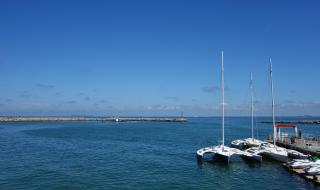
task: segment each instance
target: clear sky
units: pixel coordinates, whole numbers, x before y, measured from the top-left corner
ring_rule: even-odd
[[[225,59],[226,101],[226,115],[250,115],[249,109],[250,101],[249,87],[250,71],[254,76],[256,115],[271,115],[271,102],[268,67],[268,57],[272,56],[274,71],[274,79],[276,95],[276,115],[320,115],[320,92],[319,83],[320,57],[320,2],[315,0],[264,0],[223,1],[219,0],[113,0],[88,1],[74,0],[46,0],[32,1],[0,0],[0,83],[1,87],[0,100],[0,115],[70,115],[173,116],[180,115],[182,110],[186,116],[208,116],[219,115],[220,87],[220,52],[224,49]]]

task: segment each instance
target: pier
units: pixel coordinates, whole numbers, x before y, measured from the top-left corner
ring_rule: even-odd
[[[130,118],[110,117],[61,117],[0,117],[0,122],[90,122],[94,121],[103,122],[188,122],[187,118],[182,117],[180,118],[147,118],[143,117],[139,118]]]
[[[298,132],[298,126],[294,125],[285,125],[279,124],[275,126],[277,131],[276,136],[276,144],[281,147],[288,149],[296,150],[297,151],[307,155],[315,156],[320,157],[320,137],[316,136],[302,136],[301,131]],[[289,128],[294,129],[294,135],[290,136],[289,135],[288,133],[281,133],[280,129],[284,129],[282,128],[291,129]],[[269,137],[269,138],[265,140],[270,143],[273,143],[273,137]]]
[[[282,138],[277,140],[276,143],[278,146],[298,151],[304,154],[309,155],[320,157],[320,139],[316,137],[300,137],[302,138],[292,137],[291,138],[285,137],[287,138]],[[271,142],[270,140],[267,141]]]

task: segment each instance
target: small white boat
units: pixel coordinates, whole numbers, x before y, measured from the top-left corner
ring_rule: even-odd
[[[300,169],[309,168],[315,166],[320,166],[320,160],[313,161],[309,160],[296,160],[296,161],[289,163],[288,162],[288,166],[294,169]]]
[[[309,175],[320,175],[320,164],[316,164],[318,165],[314,165],[309,168],[304,169],[305,172]]]
[[[289,166],[296,162],[299,162],[308,163],[312,161],[308,159],[294,159],[292,160],[287,162],[287,163]]]

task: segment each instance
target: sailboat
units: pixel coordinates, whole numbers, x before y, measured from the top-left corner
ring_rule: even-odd
[[[212,161],[222,161],[228,163],[230,162],[230,159],[232,155],[239,154],[240,152],[239,150],[225,146],[224,141],[224,126],[225,120],[224,116],[225,112],[224,107],[225,106],[224,99],[224,65],[223,52],[222,50],[221,57],[222,57],[221,62],[221,86],[222,106],[222,142],[220,145],[209,147],[202,148],[198,150],[197,150],[196,154],[198,159]]]
[[[269,61],[270,65],[270,82],[271,86],[272,104],[272,112],[273,130],[273,144],[269,143],[262,143],[260,146],[260,150],[263,151],[261,154],[262,155],[278,161],[284,162],[288,160],[288,153],[286,149],[281,147],[278,147],[276,144],[277,134],[275,121],[275,117],[274,98],[274,88],[272,74],[272,61],[270,57]]]
[[[261,145],[262,143],[266,143],[265,142],[254,138],[254,116],[253,91],[253,76],[251,71],[250,76],[250,82],[251,100],[251,138],[242,139],[238,140],[235,140],[231,142],[231,146],[235,148],[242,149],[240,150],[246,149],[252,147],[257,147]]]
[[[245,159],[250,160],[261,162],[262,161],[262,157],[254,152],[242,151],[235,148],[231,148],[227,146],[225,146],[224,141],[224,129],[225,117],[224,119],[225,112],[224,108],[225,104],[224,99],[224,61],[223,52],[222,50],[221,57],[222,57],[221,62],[221,86],[222,106],[222,142],[220,145],[209,147],[202,148],[198,150],[197,150],[196,154],[198,160],[215,161],[222,161],[228,163],[229,163],[232,156],[239,156]]]
[[[277,147],[276,142],[277,134],[275,122],[274,105],[274,90],[273,86],[272,69],[272,62],[270,57],[269,61],[270,65],[270,81],[271,85],[272,103],[272,109],[273,129],[273,144],[255,139],[253,137],[253,97],[252,100],[251,106],[252,122],[252,138],[248,138],[243,140],[237,140],[232,142],[232,146],[236,147],[238,144],[243,146],[244,145],[250,147],[251,145],[251,148],[245,150],[244,152],[249,152],[255,155],[261,155],[278,161],[285,162],[288,160],[288,153],[286,149],[281,147]],[[251,95],[252,93],[252,82],[251,83]],[[251,76],[251,81],[252,81],[252,77]]]

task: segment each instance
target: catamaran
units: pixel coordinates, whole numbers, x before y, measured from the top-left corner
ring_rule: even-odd
[[[271,86],[272,102],[272,110],[273,130],[273,144],[267,142],[259,141],[253,138],[253,118],[252,121],[252,138],[250,138],[243,140],[238,140],[233,142],[234,146],[238,144],[236,143],[242,142],[247,146],[252,147],[244,151],[249,152],[257,155],[261,155],[278,161],[285,162],[288,160],[288,153],[286,149],[281,147],[277,147],[276,142],[277,134],[275,122],[274,105],[274,91],[272,73],[272,62],[270,57],[269,61],[270,65],[270,82]],[[253,97],[251,107],[252,119],[253,117]]]
[[[229,163],[230,159],[230,157],[236,152],[232,149],[234,148],[230,148],[224,145],[224,99],[224,65],[223,52],[222,50],[221,57],[221,86],[222,106],[222,144],[215,146],[202,148],[197,151],[197,157],[198,159],[215,160],[225,161],[225,162]]]
[[[275,117],[274,100],[274,88],[272,74],[272,61],[270,57],[269,61],[270,65],[270,82],[271,86],[272,104],[272,112],[273,130],[273,144],[269,143],[264,143],[260,145],[260,150],[264,151],[260,154],[278,161],[284,162],[288,160],[288,153],[286,149],[281,147],[276,146],[277,134],[275,121]]]
[[[257,147],[261,145],[262,143],[266,143],[265,142],[254,138],[254,113],[253,88],[253,76],[251,71],[250,76],[250,83],[251,101],[251,138],[242,139],[238,140],[235,140],[231,142],[231,147],[237,148],[242,150],[245,149],[252,147]]]
[[[222,50],[221,57],[222,57],[221,62],[221,82],[222,110],[222,142],[220,145],[209,147],[202,148],[197,151],[196,153],[198,160],[202,160],[215,161],[215,160],[224,162],[229,163],[230,161],[231,156],[236,155],[249,159],[260,161],[263,159],[260,155],[253,154],[236,149],[225,146],[224,139],[224,129],[225,117],[224,119],[225,112],[224,108],[225,104],[224,99],[224,65],[223,52]]]

